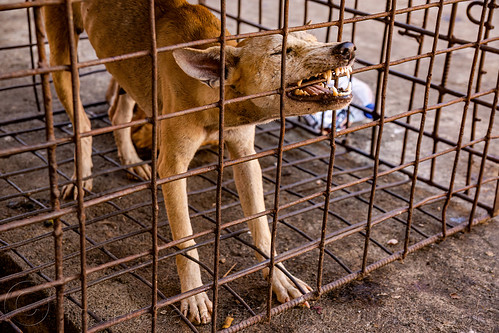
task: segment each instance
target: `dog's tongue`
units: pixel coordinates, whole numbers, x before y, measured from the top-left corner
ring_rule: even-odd
[[[327,93],[331,93],[330,90],[323,87],[319,85],[311,85],[313,86],[308,86],[302,89],[302,90],[306,91],[309,95],[314,96],[321,94]]]

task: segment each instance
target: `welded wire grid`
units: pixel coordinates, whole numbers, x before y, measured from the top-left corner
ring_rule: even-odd
[[[257,128],[256,155],[262,165],[267,210],[256,215],[269,217],[275,254],[261,263],[248,259],[255,250],[244,222],[252,217],[243,217],[231,173],[231,166],[249,159],[230,160],[224,156],[222,130],[218,148],[208,147],[198,154],[187,173],[166,179],[157,179],[153,152],[153,179],[132,181],[123,176],[131,173],[119,163],[111,132],[122,126],[111,126],[102,92],[109,77],[94,55],[77,57],[74,40],[70,40],[72,65],[49,67],[40,12],[42,5],[65,5],[71,25],[71,1],[54,1],[10,2],[0,4],[1,17],[18,23],[2,42],[0,145],[0,193],[1,307],[0,320],[2,330],[18,332],[39,324],[51,331],[131,331],[149,331],[188,327],[195,332],[209,329],[194,326],[179,312],[178,300],[206,290],[215,304],[211,331],[220,330],[227,314],[236,318],[234,324],[225,331],[237,331],[347,283],[423,247],[499,214],[497,130],[493,128],[498,102],[499,38],[493,25],[497,1],[388,1],[384,4],[362,1],[295,0],[291,1],[199,1],[221,18],[222,26],[237,35],[219,36],[218,42],[278,33],[284,36],[283,50],[289,32],[307,30],[323,41],[353,41],[358,48],[354,75],[370,84],[375,94],[374,112],[362,105],[352,105],[372,115],[372,121],[348,124],[347,128],[328,133],[323,126],[314,129],[299,119],[285,119]],[[201,288],[181,294],[179,290],[174,257],[190,249],[179,250],[171,237],[158,186],[179,177],[189,177],[189,206],[200,260],[205,284]],[[50,71],[71,70],[75,80],[79,71],[85,108],[92,121],[92,132],[79,133],[77,121],[73,127],[51,91]],[[314,291],[281,305],[271,298],[270,284],[260,279],[260,270],[270,266],[270,274],[283,262],[290,271],[311,285]],[[93,136],[94,191],[83,194],[81,171],[71,180],[74,160],[81,164],[80,139]],[[158,52],[170,51],[178,46],[158,48],[154,39],[155,24],[151,22],[153,46],[130,56],[147,56],[156,65]],[[153,116],[124,126],[153,123],[153,151],[157,151],[157,124],[168,116],[160,115],[156,105]],[[71,181],[77,182],[78,200],[60,201],[59,188]],[[222,125],[226,101],[222,87],[219,102],[210,106],[219,108]],[[258,95],[281,94],[281,105],[285,103],[286,83],[283,79],[281,89]],[[157,89],[157,66],[153,66],[153,89]],[[201,107],[181,113],[197,112],[207,107]],[[7,60],[19,56],[18,64]],[[213,40],[190,43],[196,46]],[[150,15],[154,18],[154,6],[150,6]],[[286,69],[283,57],[282,75]]]

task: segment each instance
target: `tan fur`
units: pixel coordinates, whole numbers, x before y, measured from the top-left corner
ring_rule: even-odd
[[[148,150],[151,151],[152,149],[152,124],[146,123],[147,124],[132,126],[132,140],[134,145],[138,149]],[[134,110],[133,121],[145,119],[147,115],[145,113],[140,107],[136,106]]]
[[[162,115],[216,102],[219,98],[218,78],[220,47],[215,45],[205,45],[199,49],[182,49],[158,54],[158,106]],[[84,26],[99,58],[103,58],[150,49],[150,39],[148,2],[136,0],[86,0],[82,5]],[[231,42],[226,47],[226,99],[279,89],[280,83],[282,36],[273,35],[244,40],[238,44]],[[164,178],[187,171],[190,162],[201,145],[218,137],[219,109],[213,109],[168,119],[160,123],[158,170],[160,178]],[[217,38],[220,34],[220,22],[205,7],[189,4],[183,0],[157,0],[156,5],[156,26],[158,47],[177,44],[205,38]],[[254,125],[279,118],[280,95],[272,95],[237,103],[226,104],[225,114],[225,140],[232,159],[254,154]],[[126,123],[132,119],[135,100],[146,115],[151,116],[151,57],[142,57],[106,64],[107,69],[128,94],[119,96],[115,91],[110,113],[113,123]],[[287,45],[290,51],[287,55],[286,82],[292,83],[352,62],[353,53],[340,55],[337,43],[320,43],[310,34],[302,32],[289,35]],[[265,211],[261,169],[257,159],[233,166],[236,185],[245,216]],[[173,238],[179,239],[192,235],[193,231],[190,223],[185,178],[162,185],[162,189]],[[286,97],[284,111],[286,116],[307,114],[327,109],[337,109],[347,106],[351,97],[318,102],[302,101]],[[195,323],[208,323],[211,319],[211,302],[204,292],[181,301],[181,310]],[[199,265],[180,255],[176,258],[182,293],[202,285]],[[279,301],[284,302],[302,295],[299,289],[277,268],[273,276],[272,287]],[[270,256],[270,233],[266,216],[248,222],[256,246]],[[120,154],[125,165],[131,159],[136,161],[136,153],[130,138],[130,127],[114,133]],[[184,248],[195,245],[191,239],[178,246]],[[312,289],[297,278],[301,288],[307,292]],[[188,254],[198,259],[197,250],[189,250]],[[147,170],[135,170],[147,175]],[[264,269],[263,275],[268,276],[268,269]],[[259,262],[265,258],[257,254]],[[48,19],[58,19],[49,15]]]
[[[139,125],[135,125],[131,127],[131,135],[133,144],[137,149],[142,150],[148,150],[149,154],[152,149],[152,124],[148,123]],[[117,82],[112,78],[111,78],[106,95],[106,99],[111,106],[115,103],[119,97],[119,86]],[[147,118],[147,114],[136,104],[134,105],[132,121],[143,120]],[[109,119],[113,120],[116,112],[116,107],[110,107],[108,110]]]

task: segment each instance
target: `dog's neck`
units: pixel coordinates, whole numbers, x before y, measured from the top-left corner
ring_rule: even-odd
[[[183,87],[182,91],[187,91],[191,89],[197,92],[189,98],[181,99],[175,98],[176,104],[167,103],[173,99],[166,98],[163,108],[163,113],[168,113],[181,111],[212,104],[220,102],[220,88],[211,88],[197,80],[191,78],[183,73],[179,73],[183,78],[178,81]],[[252,124],[264,123],[272,120],[271,112],[255,105],[252,100],[244,100],[225,104],[224,117],[224,126],[228,129],[238,126]],[[217,107],[203,111],[205,127],[211,131],[219,130],[219,108]],[[225,85],[225,101],[232,99],[247,96],[244,93],[237,91],[236,87],[231,85]],[[163,93],[168,93],[168,87]]]

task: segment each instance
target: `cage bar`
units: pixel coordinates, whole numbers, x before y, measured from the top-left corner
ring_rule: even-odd
[[[387,1],[383,3],[336,0],[258,0],[251,1],[195,0],[220,19],[221,35],[212,38],[163,47],[156,38],[158,13],[154,0],[148,2],[150,49],[97,60],[86,35],[69,34],[70,61],[66,64],[49,64],[41,11],[45,6],[61,6],[70,32],[75,30],[74,14],[81,1],[44,0],[0,4],[0,16],[17,29],[2,32],[8,44],[0,45],[0,161],[0,261],[7,268],[0,278],[0,300],[5,306],[0,313],[0,326],[17,333],[34,324],[55,332],[71,331],[98,332],[189,330],[202,333],[208,328],[193,325],[179,306],[180,301],[205,291],[213,302],[210,331],[234,332],[273,319],[278,314],[330,292],[410,254],[490,219],[499,214],[499,144],[495,121],[498,109],[499,77],[494,69],[499,60],[499,38],[493,27],[498,1],[432,0]],[[217,102],[163,115],[158,104],[160,59],[169,52],[187,47],[202,48],[209,44],[221,45],[220,60],[225,64],[227,43],[277,34],[282,38],[280,88],[235,98],[226,97],[225,65],[220,66],[220,94]],[[329,130],[325,111],[315,126],[303,118],[284,118],[286,95],[296,88],[287,85],[286,51],[289,35],[304,30],[325,42],[350,40],[358,45],[353,77],[365,81],[372,91],[374,110],[356,100],[346,109],[346,124],[340,128],[336,111],[331,113]],[[201,149],[186,172],[162,178],[157,175],[161,124],[175,117],[198,114],[215,107],[219,110],[218,143]],[[104,95],[110,76],[105,69],[105,64],[142,57],[151,61],[152,115],[113,125],[107,115],[108,103]],[[241,158],[225,154],[225,109],[232,104],[272,96],[280,100],[280,116],[277,122],[256,126],[255,153]],[[140,164],[151,164],[152,176],[148,181],[121,164],[111,132],[126,128],[151,130],[151,143]],[[160,186],[184,179],[188,182],[189,214],[194,233],[177,240],[172,239]],[[232,170],[256,160],[262,167],[266,209],[244,217]],[[201,266],[204,285],[181,293],[176,276],[175,257],[183,256]],[[73,119],[68,117],[58,99],[52,97],[54,85],[49,76],[55,73],[71,74]],[[286,275],[303,295],[280,305],[273,296],[271,280],[278,270]],[[253,244],[246,222],[268,217],[271,234],[270,256]],[[92,141],[93,174],[87,179],[82,173],[82,140]],[[80,102],[93,125],[91,131],[82,131]],[[59,193],[68,186],[75,186],[76,196],[63,201]],[[302,289],[293,274],[313,286],[311,293]],[[235,317],[233,326],[222,328],[226,316]],[[96,184],[91,192],[83,187],[89,178]],[[202,254],[197,259],[188,253],[195,248]],[[260,263],[251,258],[253,251],[264,259]],[[269,280],[261,283],[261,274],[268,270]],[[353,122],[359,112],[365,116],[363,122]],[[179,248],[186,241],[195,241],[191,247]],[[398,245],[386,244],[389,239],[399,239]],[[98,299],[109,293],[106,305]]]

